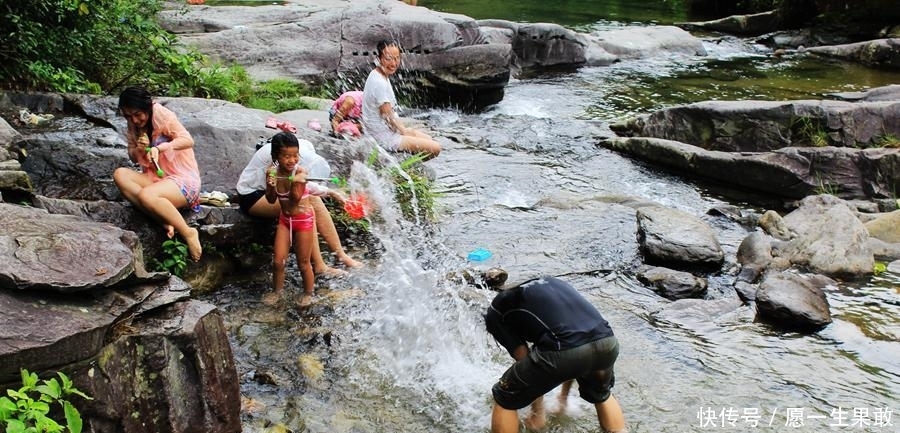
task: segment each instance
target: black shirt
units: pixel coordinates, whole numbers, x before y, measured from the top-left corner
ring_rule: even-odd
[[[541,277],[503,291],[496,295],[485,315],[487,329],[502,346],[512,355],[514,349],[529,342],[534,344],[539,350],[552,351],[566,350],[613,335],[611,328],[596,308],[585,299],[569,284],[554,277]]]

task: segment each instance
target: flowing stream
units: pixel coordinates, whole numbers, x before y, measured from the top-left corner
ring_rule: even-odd
[[[428,165],[436,174],[436,219],[431,225],[402,218],[388,182],[364,163],[353,167],[350,187],[368,194],[379,210],[370,223],[377,255],[351,245],[351,253],[369,264],[332,290],[320,289],[320,301],[305,313],[266,308],[257,302],[269,281],[232,281],[211,297],[229,320],[245,401],[244,431],[268,431],[278,425],[296,432],[489,432],[492,384],[512,361],[484,330],[481,316],[493,293],[464,284],[458,276],[462,269],[502,266],[515,282],[540,274],[563,275],[604,313],[622,344],[614,393],[623,405],[630,432],[771,431],[811,432],[832,431],[899,432],[900,424],[900,279],[894,272],[864,282],[843,284],[827,293],[835,323],[814,334],[785,333],[754,321],[754,307],[742,304],[731,287],[736,247],[752,228],[706,212],[726,204],[759,213],[760,205],[727,197],[717,186],[685,180],[598,147],[589,131],[602,131],[608,123],[669,105],[709,99],[797,99],[900,82],[900,75],[835,62],[798,57],[775,59],[751,41],[711,36],[707,41],[709,58],[653,59],[512,80],[502,102],[477,115],[441,110],[406,112],[438,135],[446,150]],[[640,284],[630,272],[639,259],[634,238],[634,212],[627,203],[653,201],[701,217],[712,226],[729,257],[721,273],[710,275],[707,299],[668,301]],[[593,408],[572,394],[565,414],[550,416],[547,432],[599,432]],[[574,23],[583,29],[644,24],[588,14],[593,21]],[[494,255],[485,262],[467,262],[466,253],[477,248],[489,249]],[[422,1],[418,4],[446,8],[443,2]],[[547,404],[554,410],[556,390]]]

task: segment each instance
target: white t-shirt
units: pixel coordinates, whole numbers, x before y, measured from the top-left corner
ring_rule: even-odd
[[[380,108],[385,102],[390,103],[393,108],[397,106],[396,98],[389,79],[380,73],[377,68],[371,71],[366,81],[364,88],[362,112],[362,116],[363,132],[377,137],[395,133],[381,116]]]
[[[272,162],[271,153],[271,143],[267,142],[257,150],[247,165],[240,174],[236,187],[238,194],[245,195],[250,194],[256,191],[265,190],[266,180],[266,170]],[[331,171],[330,166],[326,160],[316,153],[313,144],[307,140],[298,139],[300,146],[300,165],[308,170],[310,177],[330,178]],[[314,185],[311,189],[317,188]]]

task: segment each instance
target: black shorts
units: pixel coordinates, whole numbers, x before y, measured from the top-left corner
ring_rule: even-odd
[[[265,195],[265,191],[261,190],[257,190],[247,195],[241,194],[238,195],[238,203],[241,211],[244,213],[249,215],[249,210]]]
[[[615,380],[613,367],[620,348],[614,335],[575,348],[561,351],[540,351],[533,348],[527,356],[510,367],[493,387],[492,391],[495,402],[504,409],[515,410],[526,407],[536,399],[567,380],[576,379],[578,383],[580,396],[585,400],[593,404],[605,401],[609,398]]]

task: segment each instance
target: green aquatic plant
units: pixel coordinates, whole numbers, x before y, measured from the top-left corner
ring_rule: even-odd
[[[187,260],[189,252],[186,244],[174,238],[163,241],[161,253],[163,260],[155,260],[154,270],[158,271],[165,271],[179,277],[182,277],[187,268]]]
[[[882,262],[875,262],[873,266],[873,274],[877,276],[882,274],[886,272],[887,268],[886,264]]]
[[[90,400],[91,398],[73,386],[73,382],[63,372],[57,372],[59,380],[55,378],[39,381],[38,374],[30,372],[26,369],[21,369],[22,386],[18,389],[6,389],[6,396],[0,398],[0,426],[5,427],[5,433],[50,433],[61,432],[80,433],[82,429],[82,419],[80,413],[67,398],[74,395]],[[65,420],[65,425],[61,424],[51,416],[51,406],[58,403]]]

